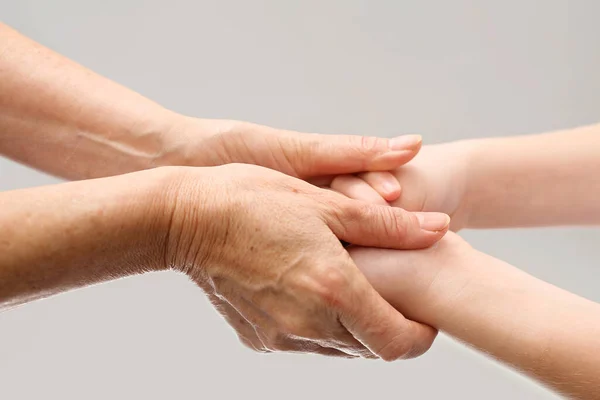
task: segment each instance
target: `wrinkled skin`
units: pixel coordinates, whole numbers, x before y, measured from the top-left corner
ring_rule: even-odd
[[[256,166],[233,164],[209,169],[176,168],[173,190],[166,194],[167,214],[171,219],[166,258],[168,266],[184,272],[205,290],[212,302],[236,330],[242,342],[259,351],[279,350],[356,357],[380,357],[387,360],[417,356],[429,348],[436,334],[431,327],[408,320],[381,298],[358,269],[340,243],[340,239],[359,245],[392,248],[422,248],[431,245],[443,236],[447,228],[447,221],[437,230],[422,230],[419,217],[402,209],[375,205],[353,200],[275,171]]]

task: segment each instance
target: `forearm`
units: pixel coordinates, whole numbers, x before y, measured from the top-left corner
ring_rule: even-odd
[[[431,276],[420,281],[432,283],[424,287],[408,289],[412,294],[408,305],[406,293],[401,291],[391,292],[386,298],[412,318],[435,327],[481,351],[523,372],[559,392],[578,398],[586,399],[595,398],[591,394],[600,392],[600,305],[574,295],[535,278],[493,257],[471,250],[472,254],[461,256],[461,262],[414,272]]]
[[[44,187],[0,193],[0,302],[0,308],[24,302],[79,287],[149,270],[164,268],[164,236],[167,231],[166,218],[159,218],[162,196],[157,195],[160,187],[168,187],[169,174],[160,169],[115,177],[62,184]]]
[[[440,242],[430,248],[416,251],[399,251],[365,248],[350,248],[350,254],[358,266],[381,295],[408,318],[437,328],[464,342],[521,371],[560,392],[582,399],[597,398],[592,395],[600,392],[600,306],[541,281],[499,260],[474,250],[454,234],[448,233]]]
[[[579,297],[535,278],[501,261],[480,253],[469,264],[441,274],[456,273],[462,276],[441,276],[431,288],[431,294],[437,290],[443,291],[444,281],[454,283],[448,297],[436,303],[440,305],[431,316],[434,326],[506,363],[511,365],[560,392],[580,398],[592,399],[591,393],[600,393],[600,305]]]
[[[107,176],[139,170],[161,165],[184,163],[177,159],[178,144],[167,141],[169,130],[176,129],[180,117],[138,94],[96,74],[36,43],[26,38],[10,28],[0,23],[0,154],[64,178],[74,179]]]
[[[600,224],[600,125],[545,134],[506,138],[482,139],[463,142],[469,149],[469,157],[465,201],[468,212],[466,223],[469,228],[489,228],[564,225],[585,225]]]

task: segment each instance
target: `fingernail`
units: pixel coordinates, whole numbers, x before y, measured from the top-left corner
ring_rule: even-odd
[[[395,181],[391,181],[387,180],[382,182],[382,186],[386,193],[389,194],[393,194],[399,192],[401,188],[398,182],[394,180]]]
[[[414,149],[420,145],[422,141],[421,135],[404,135],[394,138],[390,139],[389,143],[390,149],[394,151],[405,150],[410,150]]]
[[[441,231],[445,229],[449,226],[450,222],[450,217],[443,213],[435,213],[431,212],[423,213],[416,212],[415,214],[420,222],[420,227],[424,230],[433,232],[437,232]]]

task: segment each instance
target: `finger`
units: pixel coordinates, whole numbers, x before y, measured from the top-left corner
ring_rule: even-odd
[[[289,154],[289,159],[298,159],[298,165],[293,165],[301,178],[357,173],[367,171],[384,171],[394,169],[406,163],[416,156],[421,147],[422,139],[420,135],[410,135],[400,136],[392,139],[346,135],[291,134],[286,138],[290,142],[280,146],[284,149],[293,149],[294,154]]]
[[[329,193],[332,197],[332,204],[329,210],[325,211],[325,219],[333,233],[340,239],[353,244],[371,247],[378,247],[400,249],[414,249],[428,247],[442,238],[448,229],[450,218],[444,213],[412,213],[397,207],[393,207],[368,204],[364,202],[348,199],[341,196],[337,197],[335,193]]]
[[[381,297],[372,287],[361,272],[356,268],[356,277],[348,289],[351,296],[351,301],[347,302],[345,308],[340,311],[340,322],[360,341],[375,354],[387,361],[417,357],[429,349],[437,334],[436,330],[429,326],[408,320]]]
[[[388,202],[395,201],[400,197],[401,189],[400,183],[394,174],[388,171],[384,171],[380,172],[367,172],[359,174],[358,177],[368,184],[371,187],[383,198]]]
[[[332,181],[330,188],[333,190],[350,198],[367,202],[372,204],[387,205],[386,201],[376,190],[363,180],[353,175],[340,175]]]

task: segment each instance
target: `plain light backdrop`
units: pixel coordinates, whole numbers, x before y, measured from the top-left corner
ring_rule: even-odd
[[[594,0],[484,1],[359,1],[329,0],[295,1],[103,0],[0,0],[0,19],[50,48],[175,110],[195,116],[239,119],[303,131],[391,136],[419,132],[428,144],[465,138],[540,132],[600,122],[600,2]],[[0,399],[103,399],[107,398],[174,399],[281,399],[446,399],[555,399],[545,390],[442,335],[428,353],[417,360],[393,363],[330,359],[308,355],[258,355],[242,347],[231,330],[212,309],[202,293],[182,276],[166,273],[136,277],[76,291],[0,313]],[[532,274],[585,297],[600,302],[600,229],[564,229],[468,231],[463,234],[474,246],[525,269]],[[0,160],[0,190],[6,190],[60,182],[53,178],[6,160]]]

